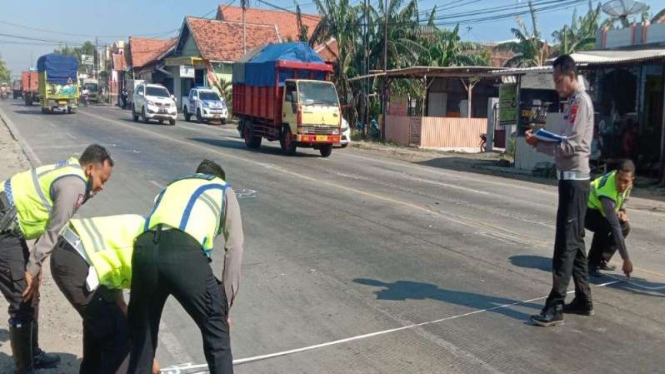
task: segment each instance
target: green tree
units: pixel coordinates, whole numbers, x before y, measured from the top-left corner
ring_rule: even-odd
[[[11,75],[11,71],[7,68],[6,64],[2,58],[1,54],[0,56],[0,82],[5,82],[10,83]]]
[[[552,36],[555,41],[559,43],[554,49],[557,54],[570,54],[578,51],[589,50],[595,48],[596,38],[600,22],[601,10],[601,6],[599,3],[595,9],[589,0],[589,11],[582,17],[578,17],[576,11],[573,14],[572,20],[570,25],[566,25],[560,30],[553,32]]]
[[[501,44],[497,46],[498,50],[512,51],[516,55],[506,62],[506,66],[524,67],[543,66],[549,57],[549,46],[547,42],[542,40],[537,21],[536,12],[531,1],[528,2],[532,24],[531,31],[518,16],[516,20],[518,27],[510,29],[517,41],[512,41]]]
[[[79,47],[70,47],[66,45],[64,47],[54,50],[54,53],[70,56],[77,58],[79,65],[79,71],[83,72],[91,67],[82,65],[82,55],[88,55],[93,56],[95,63],[99,57],[94,44],[89,41],[87,41]]]
[[[314,0],[319,13],[323,15],[319,23],[312,33],[310,40],[310,45],[320,44],[324,43],[332,38],[336,39],[338,46],[338,60],[334,66],[333,79],[336,84],[342,103],[351,104],[347,102],[353,91],[348,78],[358,75],[359,72],[353,63],[357,52],[357,42],[360,35],[359,32],[360,27],[358,18],[357,9],[349,4],[349,0]],[[349,106],[347,109],[346,117],[352,124],[356,117],[355,110]]]

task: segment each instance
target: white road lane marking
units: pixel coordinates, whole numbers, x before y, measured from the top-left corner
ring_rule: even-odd
[[[471,316],[508,308],[546,299],[549,296],[543,296],[522,301],[518,301],[489,308],[476,310],[470,312],[442,318],[435,320],[414,324],[394,328],[332,341],[328,342],[285,351],[233,360],[233,365],[238,365],[289,355],[300,353],[355,341],[392,333],[440,323]],[[176,366],[162,369],[160,373],[169,374],[179,374],[185,367],[190,370],[203,369],[207,368],[206,364],[200,365]],[[621,282],[621,280],[616,280],[594,286],[593,288],[601,288]],[[569,291],[568,294],[574,293],[574,291]]]

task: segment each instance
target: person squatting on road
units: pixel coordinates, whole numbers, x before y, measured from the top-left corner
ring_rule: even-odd
[[[61,234],[57,245],[51,256],[51,270],[55,283],[83,320],[83,357],[80,367],[79,374],[126,374],[128,367],[130,347],[129,331],[127,321],[127,307],[123,295],[123,289],[130,289],[132,272],[131,263],[135,240],[144,230],[145,218],[139,215],[127,214],[113,216],[78,219],[72,219]],[[159,365],[154,361],[153,366],[153,374],[159,373]]]
[[[560,133],[567,138],[560,143],[539,141],[530,130],[525,133],[526,142],[540,152],[554,156],[557,172],[559,200],[556,221],[556,229],[553,260],[553,287],[540,314],[531,317],[532,323],[542,326],[553,326],[563,323],[564,302],[571,274],[575,284],[575,299],[566,307],[566,311],[573,311],[589,315],[593,313],[593,307],[590,288],[588,282],[588,272],[584,238],[584,225],[590,189],[590,174],[589,159],[594,127],[594,113],[592,101],[577,79],[577,70],[574,60],[568,55],[561,55],[553,62],[553,77],[556,89],[560,97],[567,100],[564,112],[564,119]]]
[[[625,239],[630,231],[630,227],[625,207],[625,203],[630,193],[635,175],[635,164],[629,160],[624,160],[617,170],[611,172],[591,182],[591,191],[588,204],[588,210],[585,222],[585,227],[594,233],[588,258],[589,274],[596,277],[601,276],[599,270],[616,270],[609,262],[613,255],[618,250],[623,260],[623,272],[628,278],[633,270],[633,265],[629,257]]]
[[[38,332],[39,289],[42,264],[53,250],[60,232],[77,210],[90,198],[102,190],[111,175],[114,162],[106,149],[100,145],[94,144],[86,148],[80,158],[73,158],[51,165],[41,166],[15,175],[0,184],[0,289],[8,303],[9,329],[12,354],[19,374],[33,373],[35,369],[57,367],[61,358],[43,352],[38,345]],[[26,240],[36,240],[34,246],[29,250]]]
[[[136,239],[133,253],[131,295],[128,314],[132,345],[130,358],[129,373],[150,373],[157,345],[160,320],[164,305],[169,295],[173,295],[192,318],[201,331],[205,356],[210,374],[229,374],[233,372],[233,365],[229,334],[228,313],[238,292],[243,246],[243,232],[239,205],[235,193],[225,180],[224,170],[213,161],[203,160],[198,167],[196,173],[173,181],[157,196],[152,211],[145,220],[145,232]],[[213,239],[221,233],[225,238],[224,269],[221,282],[215,277],[209,264],[212,260]]]

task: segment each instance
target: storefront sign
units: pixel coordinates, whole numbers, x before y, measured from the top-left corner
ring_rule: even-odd
[[[185,65],[180,65],[180,78],[195,78],[195,70],[193,66]]]
[[[516,124],[517,110],[517,84],[502,84],[499,89],[499,121],[501,126],[512,125]]]

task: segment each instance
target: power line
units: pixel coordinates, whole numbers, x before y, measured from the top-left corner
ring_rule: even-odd
[[[124,38],[130,35],[96,35],[76,33],[70,33],[52,30],[38,28],[17,24],[5,21],[0,21],[0,24],[2,24],[34,31],[45,32],[45,33],[61,35],[67,36],[82,37],[87,37],[112,38]],[[169,33],[174,30],[170,30],[168,31],[163,31],[151,33],[136,35],[134,36],[154,36]]]

